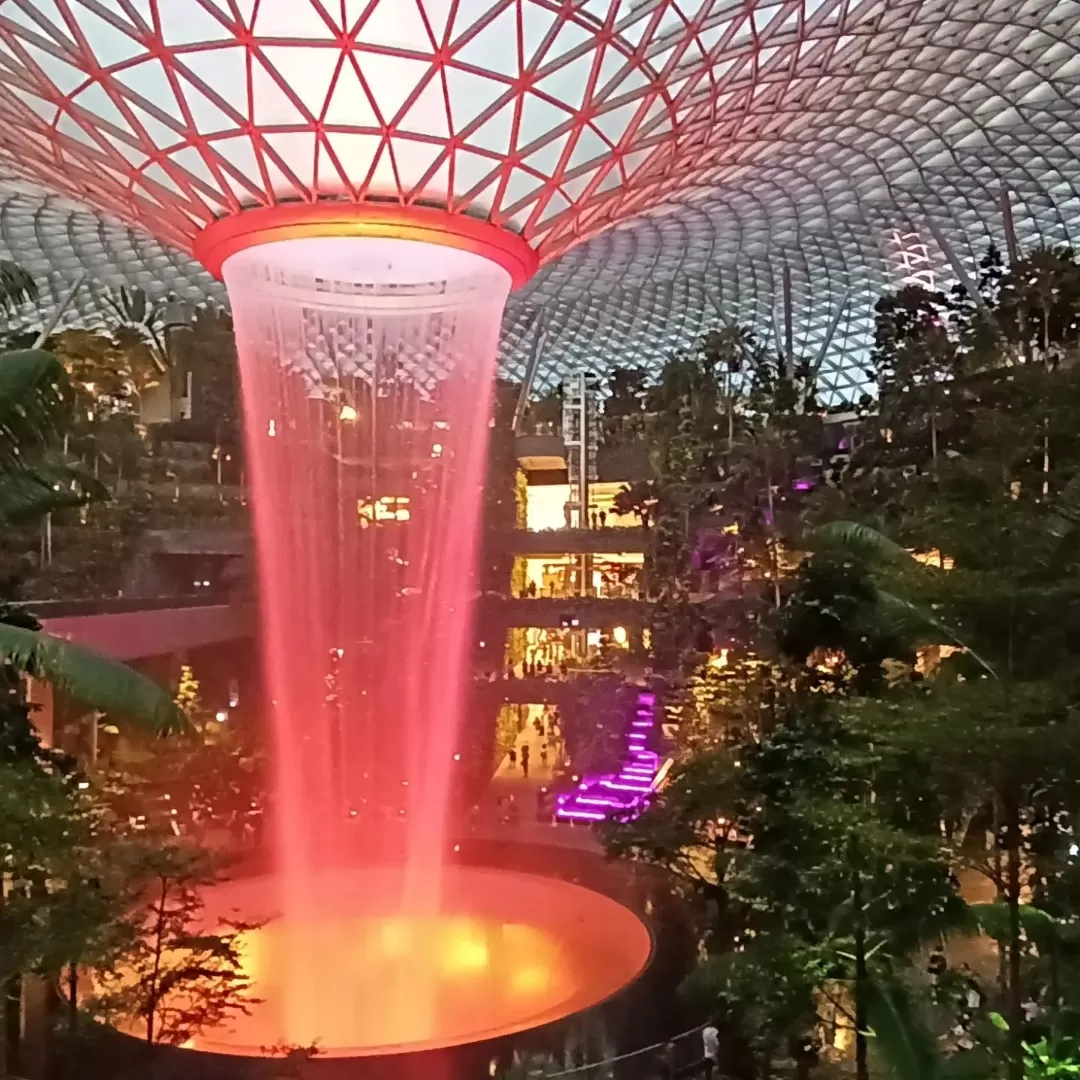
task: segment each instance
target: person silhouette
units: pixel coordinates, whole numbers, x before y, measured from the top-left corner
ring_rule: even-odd
[[[521,757],[521,764],[523,777],[527,779],[529,774],[529,769],[530,749],[529,744],[525,743],[521,747],[520,753]]]

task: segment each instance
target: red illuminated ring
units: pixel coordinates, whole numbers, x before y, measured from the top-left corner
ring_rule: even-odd
[[[540,262],[536,253],[520,236],[481,220],[436,209],[373,204],[323,203],[293,203],[248,210],[218,220],[198,233],[194,242],[194,256],[219,279],[225,259],[242,250],[271,242],[310,237],[363,237],[404,239],[442,245],[472,252],[501,265],[511,276],[514,289],[522,286],[535,272]]]

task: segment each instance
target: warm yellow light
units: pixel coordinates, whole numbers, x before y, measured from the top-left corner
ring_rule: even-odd
[[[570,498],[570,487],[567,483],[557,485],[529,485],[526,492],[526,527],[530,530],[562,529],[566,527],[566,505]]]
[[[351,405],[345,404],[347,405],[343,405],[339,413],[339,420],[347,422],[355,422],[358,418],[358,414],[356,409]]]
[[[364,499],[358,500],[357,507],[359,520],[367,522],[376,521],[407,521],[411,519],[410,502],[409,497],[381,497],[374,503]]]
[[[489,952],[486,942],[475,929],[468,927],[457,928],[448,936],[443,953],[444,970],[455,973],[463,973],[480,971],[486,968],[489,962]]]
[[[550,976],[547,968],[533,966],[516,969],[511,976],[511,990],[516,993],[525,994],[540,993],[547,990],[550,980]]]
[[[391,956],[400,956],[406,954],[410,947],[410,934],[408,925],[402,920],[390,919],[383,922],[379,931],[379,937],[380,945],[384,953]]]
[[[627,632],[625,628],[620,626],[616,626],[613,631],[613,638],[616,643],[621,646],[626,644],[628,640]]]
[[[722,648],[718,654],[711,657],[709,661],[709,666],[715,669],[721,669],[727,667],[729,662],[729,648]]]

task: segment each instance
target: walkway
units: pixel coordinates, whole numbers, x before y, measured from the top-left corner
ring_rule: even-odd
[[[251,604],[203,603],[194,598],[184,597],[173,600],[142,600],[135,598],[119,601],[89,601],[80,603],[28,604],[29,609],[39,618],[45,633],[88,647],[120,661],[130,661],[254,637],[257,631],[255,606]]]
[[[616,815],[621,816],[639,811],[648,796],[660,782],[664,766],[658,753],[649,746],[656,726],[656,694],[644,689],[637,694],[636,708],[624,736],[625,750],[617,772],[585,776],[576,789],[559,795],[556,801],[556,817],[568,821],[599,822]]]

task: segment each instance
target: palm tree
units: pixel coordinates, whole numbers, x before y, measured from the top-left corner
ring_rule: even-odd
[[[36,284],[31,275],[17,264],[4,260],[0,260],[0,314],[14,313],[24,304],[36,300],[38,293]]]
[[[0,354],[0,527],[31,523],[51,512],[81,505],[107,496],[107,492],[91,477],[64,462],[55,450],[71,419],[74,392],[64,367],[54,354],[36,349]],[[26,615],[0,609],[0,661],[11,669],[42,680],[96,710],[124,714],[163,733],[183,727],[186,719],[165,689],[133,669],[84,648],[40,632]],[[0,307],[18,292],[9,284],[20,280],[13,270],[0,263]]]
[[[866,524],[848,521],[835,521],[816,527],[808,537],[810,550],[838,552],[852,557],[876,571],[875,598],[879,616],[892,629],[923,638],[925,643],[938,642],[960,648],[991,678],[998,678],[996,668],[975,650],[971,642],[962,638],[949,621],[904,593],[920,593],[920,579],[926,579],[932,572],[899,544]]]

